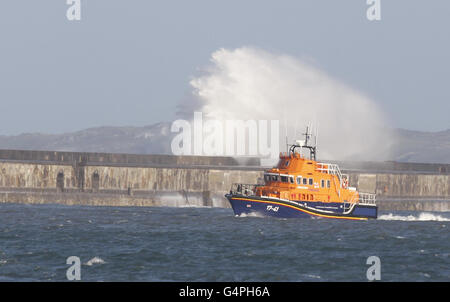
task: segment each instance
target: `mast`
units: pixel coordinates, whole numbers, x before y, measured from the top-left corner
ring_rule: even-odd
[[[289,151],[292,153],[295,153],[295,148],[300,148],[300,154],[302,154],[301,150],[303,149],[301,148],[306,148],[310,150],[310,160],[316,161],[317,149],[317,140],[318,132],[316,128],[315,144],[314,145],[310,145],[310,141],[312,137],[311,131],[312,133],[311,127],[309,124],[306,128],[306,133],[303,133],[304,137],[305,135],[305,140],[303,141],[297,140],[295,144],[291,146]]]

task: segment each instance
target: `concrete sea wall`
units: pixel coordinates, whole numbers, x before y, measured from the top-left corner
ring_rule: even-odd
[[[148,206],[197,206],[230,207],[223,195],[229,191],[232,183],[261,183],[264,169],[257,158],[204,157],[186,156],[117,154],[8,150],[0,150],[0,202],[29,203],[57,203],[71,205]],[[450,165],[440,164],[413,164],[389,162],[378,163],[338,162],[344,172],[349,174],[351,185],[362,191],[376,193],[380,210],[450,211]]]

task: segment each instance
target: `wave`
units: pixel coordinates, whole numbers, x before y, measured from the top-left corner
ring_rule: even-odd
[[[95,257],[89,260],[89,261],[85,263],[85,265],[90,266],[92,266],[94,264],[104,264],[105,262],[104,260],[98,257]]]
[[[321,276],[320,275],[306,274],[304,276],[310,279],[321,279]]]
[[[377,220],[384,220],[405,221],[450,221],[450,218],[445,217],[431,213],[424,212],[417,215],[419,216],[409,215],[405,216],[401,215],[395,215],[391,213],[379,216]]]
[[[320,128],[320,141],[321,157],[329,159],[382,159],[387,156],[387,150],[380,150],[380,141],[387,147],[391,143],[384,126],[387,122],[384,112],[378,104],[363,93],[332,77],[325,71],[321,69],[310,59],[294,57],[286,54],[274,53],[253,47],[241,47],[234,49],[219,49],[212,54],[210,64],[202,69],[201,73],[190,81],[193,92],[192,98],[181,103],[179,107],[181,117],[189,119],[194,111],[201,112],[208,118],[221,121],[231,120],[252,121],[258,120],[263,121],[278,120],[284,129],[279,133],[281,151],[285,146],[285,135],[290,143],[302,137],[300,133],[309,122],[313,122],[316,127]],[[253,150],[258,150],[257,141],[248,139],[248,147],[253,144]]]
[[[249,213],[242,213],[239,215],[234,215],[237,217],[252,217],[264,218],[268,217],[260,213],[256,212],[251,212]]]
[[[177,206],[179,208],[212,208],[212,206],[207,206],[192,204],[186,204]]]

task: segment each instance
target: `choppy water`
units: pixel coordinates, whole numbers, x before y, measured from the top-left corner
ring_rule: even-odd
[[[292,219],[288,220],[252,217],[234,217],[232,209],[208,208],[95,207],[73,206],[0,204],[0,281],[66,281],[66,270],[71,266],[65,263],[68,256],[78,256],[81,261],[81,281],[366,281],[367,261],[368,256],[378,256],[381,261],[381,281],[450,281],[449,239],[450,213],[382,213],[379,220],[366,222],[319,219]]]

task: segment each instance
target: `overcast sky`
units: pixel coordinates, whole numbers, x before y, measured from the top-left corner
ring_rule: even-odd
[[[67,0],[1,0],[0,5],[0,134],[10,135],[28,132],[61,133],[102,125],[123,126],[141,126],[174,119],[177,105],[191,94],[190,79],[198,74],[198,69],[209,64],[211,53],[220,48],[257,47],[267,51],[307,59],[327,74],[370,97],[385,111],[393,127],[429,131],[437,131],[450,128],[450,1],[381,0],[381,21],[368,21],[366,17],[366,0],[337,1],[333,0],[295,0],[291,1],[229,0],[150,1],[146,0],[81,0],[81,21],[68,21],[66,17]]]

